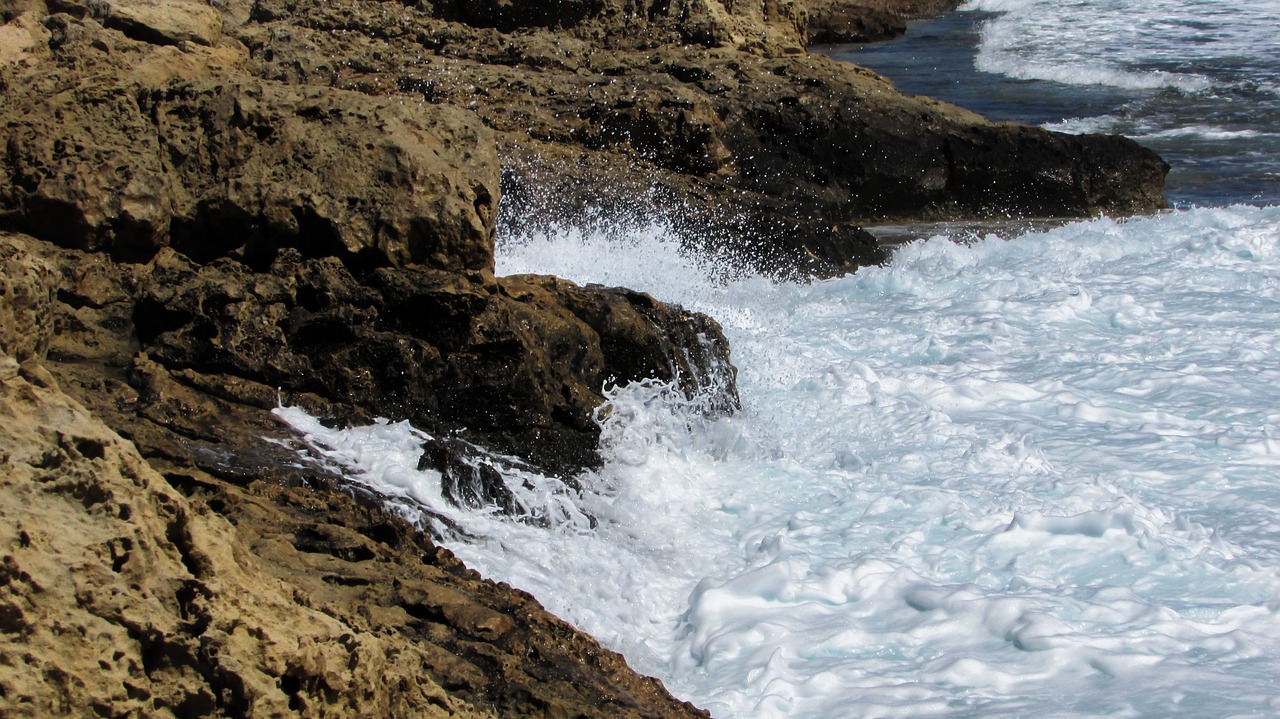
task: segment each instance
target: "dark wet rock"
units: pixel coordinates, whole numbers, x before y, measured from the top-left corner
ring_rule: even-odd
[[[194,440],[215,434],[222,405],[241,404],[268,410],[278,402],[300,402],[320,414],[345,422],[366,422],[377,416],[407,420],[432,433],[464,432],[469,439],[565,476],[598,463],[595,444],[600,430],[591,417],[606,386],[647,379],[673,381],[690,397],[704,397],[708,413],[730,413],[737,403],[727,343],[714,320],[658,302],[646,294],[535,276],[497,278],[484,272],[454,273],[422,267],[380,268],[358,276],[336,257],[306,258],[296,249],[284,248],[265,272],[228,257],[203,265],[167,248],[146,265],[96,265],[102,274],[95,279],[68,277],[67,284],[98,292],[106,304],[98,307],[74,290],[63,291],[65,320],[54,347],[64,361],[97,361],[123,368],[119,378],[142,396],[141,414]],[[94,267],[96,255],[65,249],[63,268]],[[154,385],[172,374],[186,388]],[[178,407],[148,397],[170,398],[188,396]]]
[[[319,5],[273,0],[259,22],[236,30],[268,78],[290,83],[324,83],[374,95],[404,93],[430,103],[470,106],[496,134],[504,164],[504,190],[519,203],[516,217],[542,217],[580,223],[594,213],[659,217],[691,244],[745,266],[781,274],[834,275],[885,258],[856,228],[862,223],[1009,216],[1081,216],[1143,212],[1162,207],[1165,166],[1155,154],[1130,141],[1100,136],[1068,136],[1032,128],[994,123],[950,105],[902,95],[875,73],[802,51],[803,33],[782,15],[766,23],[759,43],[726,31],[701,44],[668,42],[657,28],[677,27],[660,11],[653,16],[655,34],[635,32],[636,16],[609,4],[554,34],[531,26],[507,35],[490,26],[443,23],[430,12],[408,13],[357,0]],[[749,2],[722,17],[710,9],[690,14],[729,28],[751,12]],[[932,4],[882,6],[903,16],[930,11]]]
[[[954,9],[961,4],[960,0],[813,0],[810,5],[807,27],[808,44],[865,43],[889,39],[904,34],[910,21],[930,17]]]
[[[337,490],[324,469],[295,463],[293,485],[256,480],[241,485],[224,482],[198,468],[148,457],[61,390],[52,375],[0,351],[0,579],[0,663],[0,713],[7,717],[85,716],[434,717],[552,716],[649,718],[709,716],[669,695],[658,681],[635,675],[622,658],[548,613],[528,594],[482,579],[417,530],[376,504]],[[0,311],[9,311],[12,296],[3,296]]]

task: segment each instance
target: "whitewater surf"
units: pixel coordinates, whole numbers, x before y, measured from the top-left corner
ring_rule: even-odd
[[[1016,96],[1057,93],[1079,112],[1034,118],[1057,128],[1132,133],[1175,161],[1170,194],[1181,209],[1150,218],[1090,220],[1026,232],[995,229],[925,239],[900,247],[889,264],[820,283],[781,283],[734,271],[682,250],[660,218],[626,227],[530,227],[498,244],[498,273],[534,272],[637,289],[717,318],[732,344],[743,408],[733,417],[706,420],[694,401],[657,382],[610,388],[600,419],[605,466],[571,488],[554,478],[514,472],[506,481],[533,523],[489,510],[462,510],[441,498],[439,474],[416,469],[423,434],[403,423],[335,431],[290,408],[279,413],[308,436],[314,452],[390,498],[406,515],[445,534],[450,548],[485,576],[514,584],[716,717],[1259,717],[1280,714],[1280,219],[1277,163],[1275,3],[1004,2],[973,2],[971,65],[947,71],[1019,84]]]

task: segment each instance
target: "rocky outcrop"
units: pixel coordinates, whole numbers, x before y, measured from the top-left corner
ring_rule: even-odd
[[[0,116],[6,128],[6,151],[0,158],[0,214],[7,224],[76,248],[107,251],[123,259],[145,259],[167,245],[201,261],[231,255],[264,266],[280,246],[297,246],[308,256],[337,256],[364,266],[418,263],[450,270],[491,269],[495,205],[498,197],[498,165],[492,137],[470,114],[452,107],[418,107],[358,93],[287,86],[229,73],[238,59],[233,48],[221,53],[190,46],[185,50],[134,42],[90,21],[51,15],[49,59],[12,67],[6,78],[6,102]],[[50,64],[75,63],[57,74],[48,72]]]
[[[658,716],[702,716],[513,589],[482,581],[418,531],[322,468],[301,463],[290,433],[270,414],[280,401],[301,404],[336,422],[405,417],[450,439],[424,447],[423,463],[438,463],[447,483],[469,439],[569,476],[597,462],[594,412],[608,383],[658,377],[710,398],[708,412],[729,411],[736,405],[727,346],[714,322],[627,290],[575,286],[553,278],[492,276],[500,172],[493,133],[469,110],[394,97],[262,78],[242,45],[189,14],[198,5],[31,3],[0,4],[1,224],[36,236],[0,232],[0,516],[0,665],[0,714],[15,716]],[[499,492],[457,480],[450,500],[517,511]],[[226,22],[249,14],[229,3]]]
[[[295,249],[284,249],[263,272],[227,257],[203,266],[168,248],[144,266],[100,263],[78,251],[63,251],[56,262],[70,274],[59,307],[66,314],[53,348],[63,363],[92,362],[131,368],[125,382],[141,389],[153,374],[180,374],[183,384],[224,394],[234,385],[236,394],[228,399],[267,411],[281,401],[305,404],[321,415],[346,422],[370,422],[375,416],[407,419],[427,431],[465,436],[490,448],[523,457],[546,470],[567,475],[597,463],[593,410],[605,400],[600,391],[610,383],[649,378],[681,382],[689,395],[707,394],[726,413],[736,404],[727,344],[714,320],[662,304],[647,295],[626,290],[577,286],[554,278],[530,276],[495,278],[486,272],[452,273],[425,267],[379,268],[358,276],[335,257],[305,258]],[[197,437],[208,432],[188,425],[180,433]],[[171,422],[191,423],[190,413],[176,413]]]
[[[505,165],[504,191],[523,201],[515,217],[541,216],[585,222],[594,209],[631,216],[661,215],[689,241],[765,269],[834,275],[884,258],[856,226],[869,221],[970,218],[992,215],[1061,216],[1141,212],[1161,207],[1165,167],[1158,157],[1130,141],[1102,136],[1069,136],[988,121],[948,105],[898,94],[889,82],[865,70],[804,52],[803,16],[759,6],[756,37],[732,30],[754,4],[734,2],[731,16],[714,2],[701,9],[655,4],[643,13],[604,1],[553,34],[528,27],[504,34],[518,19],[480,26],[443,22],[439,11],[408,12],[377,2],[315,3],[263,0],[254,21],[232,31],[262,63],[262,74],[283,83],[322,83],[376,95],[407,95],[428,103],[468,105],[497,135]]]
[[[913,20],[928,18],[957,8],[962,0],[814,0],[811,4],[806,29],[809,44],[867,43],[897,37],[906,32],[908,23]]]
[[[583,222],[593,214],[660,216],[689,243],[747,265],[784,274],[833,275],[885,258],[859,223],[1009,216],[1076,216],[1141,212],[1161,207],[1164,165],[1153,153],[1118,137],[1064,135],[988,121],[951,106],[898,94],[886,80],[858,68],[804,52],[810,19],[837,6],[775,2],[631,5],[614,0],[546,8],[518,3],[457,2],[411,8],[368,0],[325,3],[264,0],[248,8],[226,5],[220,35],[174,45],[135,42],[111,30],[115,9],[56,15],[32,25],[40,7],[15,17],[11,31],[49,35],[43,44],[12,43],[74,67],[75,89],[45,72],[12,72],[11,139],[2,169],[13,181],[0,195],[0,218],[12,226],[87,248],[108,247],[121,257],[142,258],[171,243],[200,260],[232,252],[264,267],[271,247],[306,241],[311,255],[345,253],[364,266],[423,263],[450,270],[485,268],[499,190],[492,141],[501,152],[509,215]],[[937,9],[930,3],[859,2],[859,11],[907,17]],[[63,187],[71,167],[99,166]]]
[[[42,25],[50,34],[44,53],[6,67],[7,101],[0,113],[9,131],[0,171],[13,181],[0,187],[0,220],[89,255],[63,257],[60,267],[96,267],[89,296],[63,291],[81,318],[60,332],[60,357],[128,367],[139,353],[159,367],[208,378],[202,386],[255,385],[253,407],[282,391],[314,397],[317,410],[348,421],[388,415],[439,432],[465,430],[471,438],[566,476],[595,463],[598,429],[590,417],[607,382],[652,378],[681,381],[690,393],[708,389],[715,373],[725,409],[734,402],[727,346],[713,321],[669,308],[644,295],[533,278],[492,277],[499,171],[494,138],[472,113],[455,107],[250,77],[234,42],[213,48],[139,42],[88,19],[55,13]]]

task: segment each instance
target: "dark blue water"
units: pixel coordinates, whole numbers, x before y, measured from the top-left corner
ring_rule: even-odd
[[[1123,24],[1130,7],[1089,8],[1094,14],[1073,16],[1061,5],[1047,5],[1031,0],[1018,12],[958,11],[912,25],[903,38],[865,46],[832,46],[822,50],[833,57],[866,66],[890,78],[903,92],[938,98],[973,110],[993,120],[1020,122],[1068,132],[1106,132],[1126,135],[1155,150],[1171,165],[1166,195],[1174,207],[1280,204],[1280,55],[1272,52],[1277,43],[1259,44],[1257,39],[1273,16],[1280,18],[1280,2],[1255,2],[1257,12],[1226,16],[1187,2],[1183,6],[1207,14],[1203,20],[1190,16],[1171,22],[1168,7]],[[1059,18],[1044,17],[1047,8],[1065,13]],[[1070,5],[1116,5],[1114,1]]]

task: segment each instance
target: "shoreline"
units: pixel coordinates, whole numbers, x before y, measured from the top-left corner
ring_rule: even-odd
[[[554,16],[531,0],[497,7],[467,2],[415,10],[360,0],[342,2],[125,0],[106,6],[9,0],[0,16],[0,84],[8,150],[0,160],[0,319],[0,487],[7,577],[0,656],[17,676],[0,678],[0,714],[37,717],[50,710],[85,716],[102,705],[121,715],[707,716],[546,611],[528,594],[482,579],[430,539],[319,464],[298,462],[297,439],[271,412],[284,402],[338,424],[409,420],[442,437],[409,461],[438,472],[451,502],[517,513],[481,447],[566,479],[599,461],[592,415],[606,380],[676,379],[687,396],[714,391],[708,413],[732,413],[738,404],[728,346],[714,320],[621,288],[580,287],[553,277],[493,275],[499,201],[523,203],[517,217],[574,222],[595,212],[673,210],[682,241],[775,276],[828,277],[887,257],[861,225],[886,219],[953,220],[998,212],[1137,213],[1162,206],[1163,162],[1123,138],[1078,138],[989,122],[956,106],[901,95],[877,74],[806,53],[808,5],[661,5],[640,16],[615,3],[563,3]],[[901,5],[856,3],[881,19]]]

